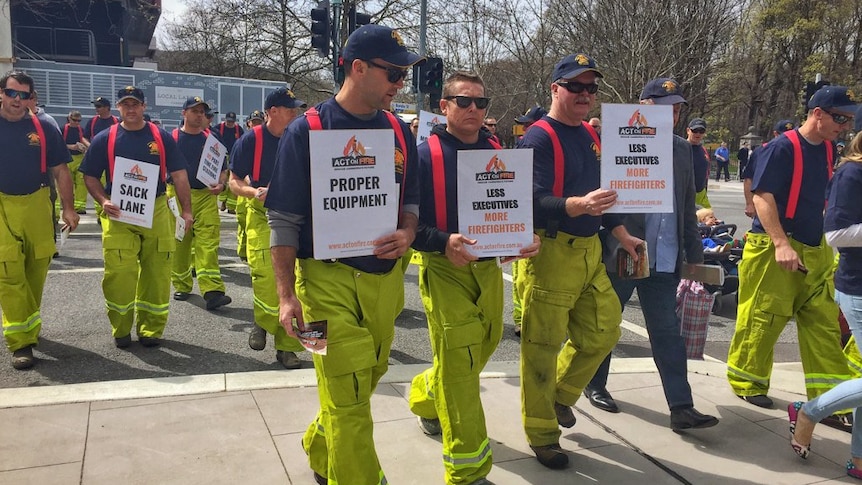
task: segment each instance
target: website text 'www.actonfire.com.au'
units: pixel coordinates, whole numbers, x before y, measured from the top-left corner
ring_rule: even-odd
[[[478,250],[482,250],[484,251],[489,250],[512,249],[518,249],[524,246],[523,244],[517,243],[496,243],[492,244],[488,244],[484,245],[478,244],[472,247]]]
[[[369,241],[353,241],[341,243],[332,243],[328,245],[330,250],[338,250],[358,248],[373,246],[373,241]]]
[[[622,201],[617,201],[616,205],[637,206],[651,206],[660,205],[662,202],[658,200],[626,200]]]

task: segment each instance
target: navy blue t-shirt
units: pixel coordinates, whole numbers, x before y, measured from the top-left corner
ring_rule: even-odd
[[[818,145],[812,145],[799,134],[802,149],[803,167],[802,183],[795,216],[791,221],[785,217],[794,169],[793,147],[789,139],[785,136],[778,137],[756,152],[756,165],[751,189],[753,192],[762,191],[772,194],[775,200],[782,228],[796,240],[810,246],[820,245],[823,233],[823,215],[828,179],[828,172],[826,152],[826,141]],[[752,223],[752,233],[766,233],[759,219],[756,215]]]
[[[836,171],[828,190],[828,202],[825,217],[824,228],[826,232],[846,228],[856,224],[862,223],[862,164],[853,162],[846,162]],[[862,296],[862,247],[849,247],[847,248],[838,248],[840,254],[838,267],[834,276],[834,281],[836,289],[846,294],[857,296]]]
[[[223,122],[215,127],[214,132],[218,133],[220,139],[227,149],[229,154],[231,153],[234,145],[242,136],[244,134],[244,130],[237,124],[232,128],[227,127],[224,122]]]
[[[102,131],[108,129],[114,124],[118,123],[119,119],[112,115],[108,119],[103,119],[98,116],[91,118],[91,120],[84,125],[84,133],[86,138],[92,141],[95,136]]]
[[[440,137],[441,146],[443,154],[445,183],[447,228],[445,232],[437,229],[435,189],[430,149],[427,140],[418,146],[420,191],[420,208],[419,227],[413,247],[420,251],[424,251],[445,253],[449,235],[459,232],[458,214],[457,151],[462,150],[492,149],[495,147],[487,140],[492,136],[489,131],[480,130],[478,143],[472,144],[465,144],[446,131],[446,124],[438,124],[432,129],[432,133]]]
[[[249,177],[251,187],[266,187],[270,182],[275,164],[280,139],[271,134],[264,124],[262,126],[263,146],[259,176],[259,180],[252,180],[256,140],[254,129],[248,131],[236,142],[230,156],[230,170],[240,178]]]
[[[277,158],[265,204],[269,208],[285,213],[304,216],[306,221],[300,231],[300,246],[298,250],[298,258],[313,258],[313,220],[311,209],[309,126],[306,116],[294,120],[287,128],[279,143]],[[394,147],[397,152],[395,178],[397,183],[404,184],[402,192],[404,196],[401,205],[419,205],[419,193],[416,146],[413,136],[406,124],[398,121],[407,146],[406,158],[396,136],[393,132]],[[316,106],[323,129],[393,129],[386,112],[380,111],[370,120],[360,119],[344,110],[334,99],[330,99]],[[396,260],[385,260],[372,256],[340,259],[341,262],[362,271],[373,273],[389,272],[396,264]],[[406,160],[406,164],[398,164],[399,159]]]
[[[209,136],[218,136],[213,133],[203,132],[195,135],[191,135],[180,130],[177,130],[177,145],[182,153],[187,164],[187,169],[190,187],[193,189],[202,189],[209,188],[203,183],[197,179],[197,175],[204,146]],[[224,164],[222,170],[227,169]],[[172,131],[171,136],[175,135]]]
[[[160,166],[159,148],[153,137],[150,127],[146,125],[141,130],[129,131],[119,125],[115,145],[115,155]],[[105,189],[109,197],[111,192],[111,181],[109,172],[108,147],[109,130],[104,130],[93,139],[80,167],[79,171],[87,175],[100,178],[104,172],[107,177],[107,183]],[[171,135],[159,128],[166,153],[166,164],[168,175],[172,172],[180,170],[186,170],[187,164],[185,158]],[[156,195],[162,195],[165,191],[165,184],[160,176]]]
[[[583,214],[573,218],[568,216],[565,209],[566,198],[573,196],[583,196],[600,187],[600,151],[584,125],[570,126],[559,122],[545,115],[542,119],[548,122],[558,135],[564,156],[564,177],[562,197],[554,197],[553,192],[555,165],[552,141],[547,132],[542,128],[531,126],[517,144],[517,148],[534,148],[533,161],[534,225],[535,229],[547,229],[549,221],[555,220],[559,221],[558,229],[571,235],[584,237],[596,234],[602,224],[602,217]]]
[[[41,141],[31,115],[28,114],[22,119],[13,123],[0,116],[0,177],[0,193],[11,195],[28,195],[49,184],[47,171],[52,167],[71,161],[71,157],[67,148],[63,142],[61,134],[46,123],[41,124],[46,139]],[[41,144],[46,143],[46,173],[41,173]]]
[[[694,174],[695,191],[700,192],[707,187],[707,183],[709,167],[709,159],[702,145],[692,145],[693,174]]]
[[[65,145],[72,145],[77,143],[81,141],[83,136],[83,129],[80,125],[77,127],[73,127],[67,123],[63,129],[65,141]],[[80,155],[82,152],[76,149],[72,150],[70,148],[69,152],[73,155]]]

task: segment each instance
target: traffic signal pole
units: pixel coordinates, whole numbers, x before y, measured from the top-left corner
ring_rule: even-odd
[[[427,53],[427,0],[420,0],[420,20],[419,43],[419,50],[418,54],[423,57],[425,57]],[[424,93],[417,89],[416,96],[417,113],[424,108]],[[414,76],[418,74],[418,70],[414,69]],[[418,81],[414,80],[414,85],[418,85]]]

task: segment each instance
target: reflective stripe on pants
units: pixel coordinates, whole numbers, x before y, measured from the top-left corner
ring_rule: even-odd
[[[54,229],[49,189],[44,187],[29,195],[12,195],[0,194],[0,309],[2,313],[2,326],[7,348],[11,351],[37,344],[41,326],[40,305],[49,265],[56,248],[53,239]]]
[[[823,240],[818,247],[807,246],[791,238],[790,243],[808,270],[808,275],[798,272],[789,272],[781,268],[775,260],[775,248],[767,234],[748,233],[743,258],[739,266],[739,302],[735,332],[729,348],[727,374],[730,384],[736,394],[742,396],[767,394],[772,369],[774,346],[789,320],[795,316],[808,399],[821,394],[850,377],[850,372],[840,346],[840,328],[837,320],[838,309],[831,293],[832,250]]]

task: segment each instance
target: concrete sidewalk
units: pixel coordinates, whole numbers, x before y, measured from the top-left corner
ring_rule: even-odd
[[[275,371],[0,390],[0,484],[111,484],[315,484],[299,441],[317,409],[317,395],[312,368],[295,371]],[[785,406],[790,401],[804,399],[802,372],[796,365],[776,366],[771,394],[777,409],[764,410],[743,402],[729,391],[722,362],[689,361],[690,379],[698,410],[722,418],[715,428],[678,433],[669,430],[669,416],[658,375],[651,359],[614,359],[608,386],[623,410],[615,415],[595,409],[583,398],[577,406],[578,425],[562,433],[561,446],[571,454],[570,468],[558,472],[541,466],[530,451],[522,431],[517,363],[491,363],[482,377],[482,397],[496,465],[488,478],[498,485],[603,483],[694,484],[799,484],[856,482],[845,475],[844,464],[849,456],[849,434],[823,426],[818,427],[809,460],[798,459],[789,446]],[[390,485],[443,484],[440,440],[423,436],[405,401],[410,379],[425,366],[392,365],[373,398],[376,447]]]

